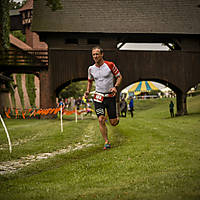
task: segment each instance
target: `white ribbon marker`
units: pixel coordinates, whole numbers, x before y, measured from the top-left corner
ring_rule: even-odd
[[[0,116],[1,121],[6,133],[9,145],[9,150],[11,154],[12,151],[12,147],[9,134],[8,133],[6,126],[1,115]]]
[[[61,134],[63,131],[63,116],[62,111],[62,107],[61,105],[60,112],[61,124]]]
[[[77,107],[75,105],[75,121],[77,124]]]

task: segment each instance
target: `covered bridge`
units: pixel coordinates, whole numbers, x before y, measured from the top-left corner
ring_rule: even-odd
[[[174,90],[177,96],[177,114],[182,115],[187,113],[186,94],[190,88],[199,83],[200,75],[200,0],[195,0],[191,1],[185,0],[133,0],[69,0],[67,1],[61,0],[62,9],[53,12],[46,4],[46,1],[38,0],[34,1],[32,29],[40,35],[40,39],[44,41],[48,44],[49,52],[49,65],[48,72],[41,72],[41,107],[47,107],[54,106],[56,97],[61,89],[72,81],[87,79],[87,68],[92,63],[91,52],[91,48],[95,45],[100,45],[105,51],[105,59],[114,61],[119,68],[123,75],[123,81],[121,89],[135,82],[143,80],[153,80],[164,84]],[[167,52],[157,51],[132,51],[120,50],[120,47],[127,43],[157,43],[157,42],[166,44],[172,50]]]

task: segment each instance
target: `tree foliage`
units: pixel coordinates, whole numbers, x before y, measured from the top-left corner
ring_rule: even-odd
[[[61,1],[59,0],[46,0],[46,5],[50,7],[52,10],[53,11],[60,9],[62,9]],[[10,9],[18,9],[22,7],[27,1],[28,0],[24,0],[21,2],[17,2],[14,0],[9,0],[9,5]]]
[[[17,2],[13,0],[9,0],[9,9],[18,9],[22,7],[26,2],[28,0],[24,0],[21,2]]]
[[[13,0],[0,0],[0,50],[5,50],[9,49],[9,40],[10,24],[9,9],[17,9],[24,5],[26,2],[26,0],[25,0],[21,3],[18,2],[18,3]],[[62,9],[61,1],[59,0],[46,0],[47,5],[53,10],[51,11],[59,10],[57,9]]]
[[[87,85],[87,81],[81,81],[79,82],[73,82],[69,85],[63,89],[61,91],[59,95],[59,97],[64,99],[65,98],[73,97],[76,98],[81,97],[83,96],[85,91],[86,91]],[[91,90],[94,90],[94,86],[93,86]]]
[[[20,40],[24,42],[26,42],[26,38],[25,34],[23,34],[21,30],[17,30],[15,31],[11,31],[12,35],[19,39]]]
[[[9,49],[9,35],[10,27],[9,10],[9,2],[6,0],[1,0],[0,3],[0,50],[5,50]]]
[[[53,10],[51,11],[55,11],[59,9],[62,9],[61,1],[59,0],[46,0],[47,4],[47,6],[48,6]]]

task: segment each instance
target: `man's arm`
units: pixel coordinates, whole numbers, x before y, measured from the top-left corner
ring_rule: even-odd
[[[115,85],[116,88],[120,86],[122,80],[122,76],[121,73],[119,77],[118,75]]]
[[[116,82],[113,88],[110,89],[110,92],[114,93],[116,95],[117,94],[117,90],[121,83],[122,79],[122,75],[120,74],[117,78]]]

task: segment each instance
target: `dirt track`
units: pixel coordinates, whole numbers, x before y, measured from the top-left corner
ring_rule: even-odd
[[[50,158],[60,154],[64,154],[69,152],[72,151],[78,150],[84,148],[86,148],[90,146],[93,146],[93,144],[84,144],[78,143],[73,146],[69,146],[66,148],[62,149],[49,153],[42,153],[35,155],[31,155],[26,157],[22,157],[19,159],[11,161],[1,162],[0,163],[0,175],[2,175],[10,173],[14,173],[31,164],[34,162],[40,161],[41,160]]]

